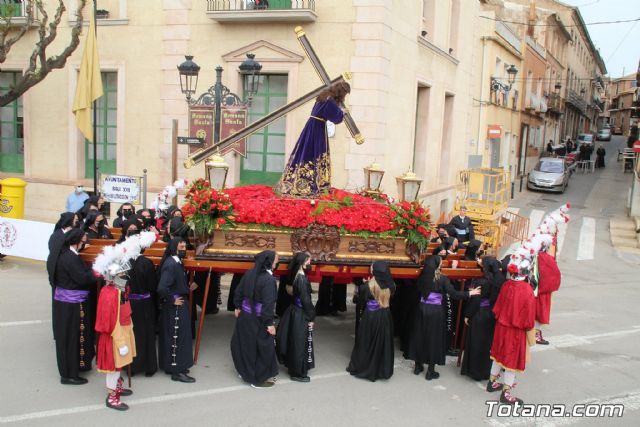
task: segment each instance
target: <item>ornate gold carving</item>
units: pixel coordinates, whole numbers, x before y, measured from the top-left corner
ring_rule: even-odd
[[[195,164],[194,160],[190,158],[187,158],[183,163],[184,167],[187,169],[189,169],[196,165]]]
[[[263,249],[275,249],[276,245],[276,238],[269,236],[253,235],[249,234],[245,235],[225,233],[225,246],[238,247],[253,247]]]
[[[291,236],[291,243],[293,252],[308,252],[315,261],[320,260],[329,261],[335,257],[340,245],[340,235],[338,231],[335,227],[331,227],[319,224],[311,224],[308,227],[294,231]]]
[[[416,245],[412,243],[406,242],[405,251],[406,255],[413,261],[417,264],[421,264],[422,262],[423,254]]]
[[[350,240],[348,247],[348,253],[357,252],[365,254],[393,254],[395,251],[395,242],[391,241],[382,241],[360,240]]]

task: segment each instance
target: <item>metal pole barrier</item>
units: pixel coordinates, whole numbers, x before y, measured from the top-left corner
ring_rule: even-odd
[[[148,178],[147,173],[147,169],[143,169],[143,196],[142,201],[143,205],[143,209],[147,209],[147,189],[148,185],[147,182]]]
[[[519,192],[522,192],[523,184],[523,175],[520,176],[520,181]]]
[[[511,182],[511,199],[514,199],[515,183],[516,182]]]

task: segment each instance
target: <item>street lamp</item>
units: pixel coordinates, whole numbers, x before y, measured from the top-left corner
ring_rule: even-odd
[[[557,82],[554,87],[555,88],[555,92],[558,94],[560,93],[562,86],[563,85],[559,82]]]
[[[509,86],[511,87],[515,81],[517,73],[518,73],[518,69],[513,64],[506,70],[508,74],[508,78]]]
[[[195,93],[197,85],[199,70],[200,72],[200,67],[193,60],[193,56],[189,55],[185,55],[186,61],[177,66],[180,76],[180,81],[181,89],[182,93],[186,95],[187,102],[190,102],[191,96]]]
[[[399,196],[401,201],[414,201],[418,198],[419,190],[423,179],[418,178],[416,174],[411,171],[411,169],[400,177],[396,177],[398,188]]]
[[[246,88],[247,92],[248,100],[251,100],[258,91],[260,79],[259,74],[262,68],[262,66],[259,62],[255,61],[255,54],[249,53],[246,55],[247,59],[240,64],[239,69],[241,74],[246,77]]]
[[[212,156],[208,158],[205,164],[207,179],[209,180],[211,187],[217,190],[221,190],[224,189],[229,168],[229,166],[226,162],[223,157],[217,153]]]
[[[366,183],[365,193],[371,194],[380,193],[379,189],[383,177],[385,172],[380,165],[374,162],[370,165],[364,168],[365,181]]]

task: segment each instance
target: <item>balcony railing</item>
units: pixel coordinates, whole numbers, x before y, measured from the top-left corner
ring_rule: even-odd
[[[562,99],[559,94],[555,93],[550,93],[548,99],[548,111],[558,114],[562,113]]]
[[[0,21],[3,25],[18,26],[25,25],[27,22],[27,4],[34,0],[0,0]],[[37,21],[38,17],[36,8],[34,6],[34,20]],[[33,21],[32,26],[37,25]]]
[[[315,0],[207,0],[207,16],[211,19],[221,23],[232,22],[312,22],[316,20],[317,16],[315,10]]]

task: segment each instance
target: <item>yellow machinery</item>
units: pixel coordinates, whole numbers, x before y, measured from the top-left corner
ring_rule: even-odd
[[[467,209],[467,214],[473,223],[476,238],[484,242],[489,248],[489,252],[497,255],[501,246],[509,245],[514,242],[526,239],[528,228],[528,219],[507,211],[510,187],[510,181],[509,172],[501,168],[479,168],[460,171],[455,208],[455,213],[464,205]]]

